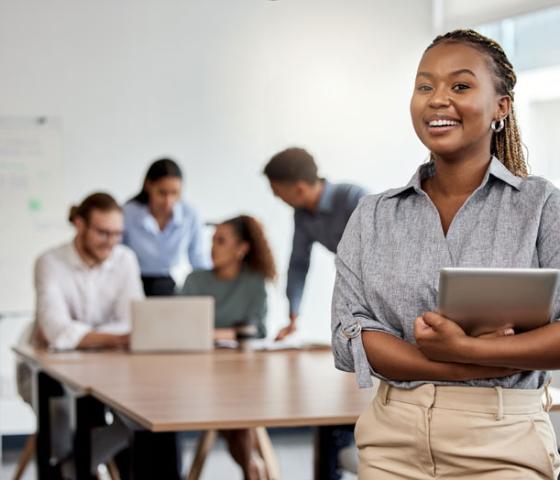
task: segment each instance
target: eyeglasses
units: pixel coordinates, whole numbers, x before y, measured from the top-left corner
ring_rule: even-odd
[[[87,228],[92,230],[102,239],[106,241],[111,239],[119,241],[118,240],[122,239],[124,231],[120,230],[109,230],[100,228],[95,226],[91,224],[87,224]]]

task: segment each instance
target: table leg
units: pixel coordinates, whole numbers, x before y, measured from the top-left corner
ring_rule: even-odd
[[[104,406],[92,397],[87,395],[74,397],[75,419],[74,427],[73,452],[76,476],[76,480],[96,480],[97,475],[92,472],[92,427],[103,424]]]
[[[279,462],[274,451],[270,437],[265,427],[256,427],[255,429],[257,440],[258,449],[265,463],[268,477],[269,480],[280,480],[281,478]]]
[[[320,458],[320,441],[319,428],[314,426],[312,430],[313,432],[313,480],[321,480],[319,474],[320,476],[320,464],[319,466]]]
[[[202,432],[196,448],[195,455],[190,468],[187,478],[187,480],[199,480],[204,464],[209,453],[215,443],[217,436],[217,432],[214,430],[209,430]]]
[[[51,440],[52,431],[50,417],[50,399],[56,397],[62,396],[63,390],[60,384],[43,372],[39,371],[34,376],[35,385],[34,392],[34,403],[36,407],[37,417],[37,448],[36,455],[38,480],[63,480],[59,469],[51,460],[52,445]]]

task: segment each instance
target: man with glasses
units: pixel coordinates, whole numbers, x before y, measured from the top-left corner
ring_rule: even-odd
[[[120,244],[123,232],[123,216],[121,208],[111,196],[105,193],[94,193],[83,200],[80,205],[71,208],[69,219],[77,232],[71,242],[50,250],[40,256],[35,266],[36,308],[36,322],[33,334],[33,344],[57,350],[66,350],[96,348],[127,348],[129,340],[131,301],[144,298],[138,262],[134,253],[127,247]],[[65,396],[51,400],[50,408],[51,440],[51,456],[58,460],[60,478],[65,477],[72,448],[71,415],[71,401]],[[117,418],[111,426],[100,424],[97,430],[103,432],[92,438],[92,471],[99,464],[121,452],[116,458],[123,479],[128,478],[128,454],[126,449],[129,434],[124,426]],[[25,379],[31,377],[24,367],[18,366],[18,380],[20,393],[25,400],[30,400],[29,389]]]
[[[137,259],[132,251],[120,243],[123,232],[123,216],[121,208],[109,194],[95,193],[86,198],[78,207],[72,207],[69,219],[76,229],[76,234],[72,242],[45,252],[36,262],[35,273],[37,325],[35,340],[57,350],[102,347],[111,348],[126,347],[129,341],[130,305],[132,300],[141,299],[143,295]]]

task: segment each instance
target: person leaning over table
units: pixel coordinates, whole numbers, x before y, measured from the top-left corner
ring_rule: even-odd
[[[213,236],[211,253],[214,266],[213,270],[204,270],[192,272],[185,281],[181,294],[211,296],[215,298],[215,317],[216,337],[220,339],[235,339],[237,329],[243,328],[246,333],[251,333],[247,327],[253,327],[252,336],[262,338],[266,336],[267,297],[265,286],[266,281],[272,281],[276,275],[274,260],[263,227],[254,217],[241,215],[218,224]],[[256,440],[252,430],[246,429],[221,431],[227,442],[230,453],[241,468],[246,480],[258,480],[266,478],[262,460],[255,451]]]
[[[560,369],[560,297],[556,297],[551,324],[520,334],[506,328],[480,338],[468,337],[456,323],[436,313],[439,270],[444,267],[531,268],[560,268],[560,191],[544,179],[528,175],[514,109],[515,72],[503,49],[494,41],[472,30],[456,30],[436,38],[423,54],[418,67],[410,109],[415,132],[430,152],[430,161],[420,166],[407,185],[364,198],[351,218],[340,243],[336,261],[337,272],[332,304],[332,341],[337,369],[356,372],[361,387],[372,386],[371,374],[382,380],[376,397],[359,418],[354,432],[359,452],[359,480],[414,478],[418,480],[442,478],[488,480],[529,479],[557,479],[560,463],[555,434],[541,399],[549,378],[547,370]]]
[[[140,265],[144,290],[147,296],[171,295],[175,294],[175,282],[171,276],[172,269],[186,256],[194,270],[210,268],[210,263],[205,252],[202,231],[203,227],[198,213],[190,204],[181,198],[184,188],[183,174],[178,164],[171,159],[163,158],[152,163],[148,169],[140,192],[124,205],[125,227],[123,243],[131,248],[137,255]]]
[[[279,331],[276,338],[280,341],[297,330],[297,322],[311,258],[311,252],[314,244],[319,243],[331,252],[335,252],[348,220],[362,197],[366,194],[366,190],[357,185],[332,183],[318,175],[318,168],[312,155],[303,148],[291,147],[275,154],[266,165],[263,172],[269,182],[273,194],[294,209],[294,229],[291,254],[288,268],[286,294],[289,301],[289,324]]]
[[[294,228],[286,291],[289,302],[289,324],[278,332],[276,339],[281,340],[290,335],[296,330],[304,288],[306,283],[313,245],[318,242],[334,254],[350,216],[360,200],[367,192],[358,185],[332,183],[318,176],[318,168],[312,155],[302,148],[289,148],[274,155],[264,168],[264,173],[267,177],[274,195],[294,209]],[[336,425],[318,427],[317,448],[318,453],[317,474],[322,480],[341,480],[342,474],[338,459],[340,452],[353,444],[353,435],[354,425]]]

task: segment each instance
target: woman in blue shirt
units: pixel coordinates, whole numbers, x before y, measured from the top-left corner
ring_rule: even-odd
[[[140,193],[127,202],[124,207],[125,229],[123,242],[135,251],[139,261],[143,284],[146,295],[174,295],[175,283],[170,274],[171,269],[179,262],[183,254],[187,254],[192,268],[196,270],[210,267],[204,251],[202,237],[202,224],[198,214],[194,208],[181,199],[183,184],[183,177],[181,169],[173,160],[164,158],[156,161],[149,167]]]
[[[181,294],[188,295],[207,295],[215,297],[215,320],[216,338],[235,338],[236,334],[249,333],[252,327],[254,337],[262,337],[266,335],[265,320],[267,311],[265,281],[274,279],[276,275],[275,263],[262,227],[254,217],[242,215],[226,221],[217,226],[212,243],[212,260],[215,267],[211,270],[192,272],[186,280]],[[254,453],[255,441],[252,430],[239,429],[221,432],[227,442],[231,455],[240,466],[246,480],[257,480],[263,477],[260,458]]]

